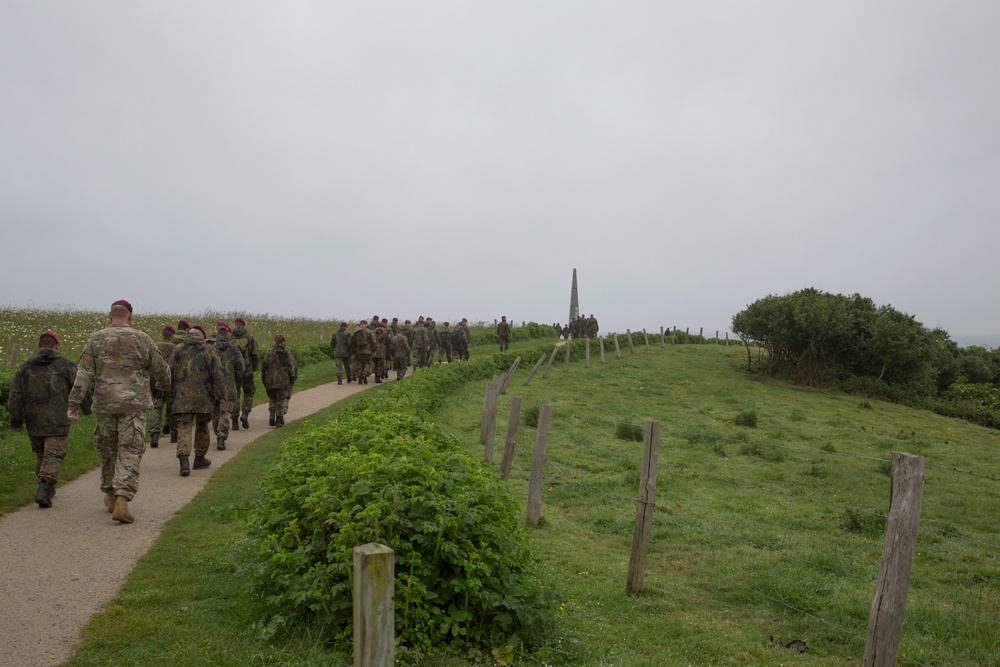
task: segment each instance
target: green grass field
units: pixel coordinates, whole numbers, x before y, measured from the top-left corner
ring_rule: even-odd
[[[899,665],[1000,665],[1000,545],[995,516],[1000,498],[1000,433],[928,413],[833,392],[809,390],[743,374],[739,347],[681,345],[630,354],[602,365],[596,353],[589,369],[575,361],[565,373],[560,359],[543,380],[540,373],[524,388],[528,368],[519,370],[500,405],[496,459],[499,463],[510,395],[522,396],[524,408],[550,403],[554,410],[547,452],[541,526],[531,530],[533,548],[543,565],[543,584],[560,594],[562,640],[546,655],[523,656],[514,648],[514,664],[649,665],[859,665],[882,547],[882,528],[889,501],[888,454],[899,450],[926,457],[927,467],[922,516]],[[246,553],[245,515],[280,444],[294,429],[266,434],[215,475],[204,492],[172,521],[110,606],[93,620],[71,665],[126,664],[156,665],[343,664],[344,656],[304,630],[295,636],[265,637],[258,631],[259,605],[236,572]],[[632,597],[625,593],[642,443],[614,437],[622,424],[640,425],[648,418],[662,421],[655,519],[643,593]],[[479,421],[485,383],[475,383],[448,397],[436,418],[480,458]],[[534,430],[522,423],[509,489],[524,507]],[[428,665],[489,665],[497,662],[488,652],[414,661]],[[340,405],[313,416],[315,420],[336,418]]]

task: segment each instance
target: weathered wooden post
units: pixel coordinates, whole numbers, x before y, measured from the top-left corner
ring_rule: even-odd
[[[614,334],[615,349],[618,360],[622,358],[622,355],[620,347],[618,338],[618,334]]]
[[[704,344],[703,328],[704,327],[700,327],[699,330],[699,344]]]
[[[8,368],[13,368],[19,363],[20,348],[18,344],[14,343],[11,347],[11,351],[8,364]]]
[[[487,442],[488,427],[489,415],[491,406],[494,402],[494,398],[499,381],[499,376],[494,376],[492,380],[487,384],[484,399],[484,405],[480,420],[481,428],[480,443],[485,446]]]
[[[674,345],[676,341],[675,340],[677,328],[678,327],[674,326],[671,332],[671,344]]]
[[[665,345],[664,334],[664,328],[661,324],[660,329],[661,345],[661,349],[664,349]]]
[[[716,344],[718,343],[719,339],[719,332],[720,331],[716,330],[715,335],[715,340]]]
[[[685,344],[690,343],[689,336],[690,338],[690,327],[687,327],[685,331],[685,337],[684,342]]]
[[[560,346],[556,345],[553,350],[546,365],[545,371],[543,373],[543,380],[548,374],[550,369],[556,355]]]
[[[650,346],[647,333],[645,328],[644,327],[643,332],[644,340],[647,351],[649,351],[650,350]]]
[[[521,361],[521,357],[518,355],[508,370],[500,379],[498,394],[504,394],[513,376]]]
[[[730,344],[729,333],[727,330],[725,337],[726,344],[727,348]]]
[[[590,344],[591,340],[589,337],[584,340],[586,341],[585,348],[585,367],[588,368],[590,367]]]
[[[569,362],[571,350],[571,346],[573,341],[573,337],[571,335],[565,346],[564,372],[568,372],[569,366]]]
[[[503,453],[500,467],[501,479],[507,481],[512,466],[516,445],[516,439],[519,423],[522,398],[514,395],[511,399],[511,403]]]
[[[917,535],[919,526],[924,478],[924,457],[892,451],[892,475],[889,510],[882,559],[870,615],[863,663],[864,667],[891,667],[896,665]]]
[[[630,353],[634,354],[634,347],[631,330],[627,329],[627,340],[629,344]]]
[[[660,422],[655,420],[647,420],[645,425],[644,444],[640,483],[637,501],[636,520],[626,586],[627,592],[634,595],[642,591],[646,560],[655,506],[659,440],[660,434]]]
[[[545,361],[546,356],[544,353],[539,356],[539,358],[527,377],[524,383],[526,387],[543,362]]]
[[[602,364],[606,363],[605,354],[604,341],[604,337],[599,337],[600,350],[601,362]]]
[[[548,434],[551,422],[552,405],[541,405],[539,411],[538,426],[537,424],[532,465],[529,482],[529,491],[527,507],[527,523],[532,526],[537,526],[540,519],[544,463]]]
[[[358,667],[392,667],[394,663],[394,552],[388,547],[374,542],[353,548],[353,666]]]

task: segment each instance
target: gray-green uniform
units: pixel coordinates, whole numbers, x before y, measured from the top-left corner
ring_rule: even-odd
[[[275,337],[275,342],[265,353],[262,363],[262,379],[269,398],[269,409],[272,419],[268,420],[271,426],[284,426],[284,416],[287,412],[289,399],[295,382],[297,378],[297,364],[294,354],[291,349],[286,346],[284,337],[280,335]]]
[[[253,406],[253,399],[256,391],[255,376],[260,367],[260,358],[258,346],[253,336],[247,332],[245,323],[240,320],[235,320],[236,326],[232,332],[232,344],[242,353],[244,364],[244,371],[242,379],[238,386],[238,390],[231,413],[235,425],[236,417],[241,417],[242,428],[249,428],[248,418]],[[242,414],[239,413],[240,405],[239,390],[242,390]]]
[[[197,469],[208,467],[212,462],[205,458],[210,442],[209,426],[217,405],[226,395],[222,366],[214,349],[202,336],[198,329],[192,329],[177,348],[171,358],[170,367],[173,379],[174,414],[176,418],[178,439],[176,453],[179,460],[181,475],[185,476],[189,473],[188,460],[193,448],[195,456],[193,467]]]

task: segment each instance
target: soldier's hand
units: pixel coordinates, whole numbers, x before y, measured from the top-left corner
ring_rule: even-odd
[[[75,421],[79,419],[79,410],[68,409],[67,412],[67,417],[71,420]]]

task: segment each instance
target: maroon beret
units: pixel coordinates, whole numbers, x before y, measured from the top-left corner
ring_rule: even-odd
[[[346,326],[349,324],[345,321],[342,321],[341,324],[341,326]]]
[[[225,322],[218,322],[217,325],[217,330],[225,330],[231,332],[231,327]]]
[[[133,312],[133,307],[127,300],[121,299],[114,302],[111,306],[121,306],[126,308],[130,313]]]
[[[448,325],[449,327],[449,323],[447,321],[443,323],[443,326],[447,327]]]
[[[234,317],[234,322],[244,324],[246,323],[244,318],[242,317],[236,317],[235,319]]]
[[[60,340],[56,333],[50,329],[43,332],[40,337],[43,336],[47,336],[53,339],[57,344],[60,343]]]
[[[168,324],[163,327],[164,332],[165,331],[169,331],[172,333],[176,333],[176,329],[173,326]]]
[[[409,320],[405,320],[405,324],[409,324],[412,322]]]
[[[380,328],[386,328],[387,326],[388,325],[384,322],[380,322],[379,325]]]
[[[200,331],[203,336],[205,336],[205,332],[204,328],[200,325],[195,325],[189,328],[192,330],[195,330]]]
[[[274,338],[275,342],[283,342],[287,339],[284,335],[279,333],[280,334],[276,334]]]
[[[191,328],[191,326],[189,322],[185,319],[180,319],[178,322],[178,327],[187,328]]]

